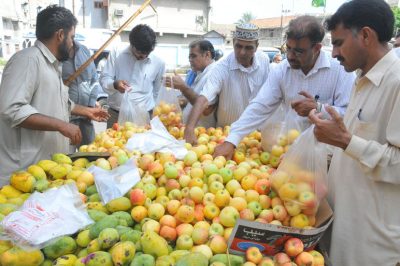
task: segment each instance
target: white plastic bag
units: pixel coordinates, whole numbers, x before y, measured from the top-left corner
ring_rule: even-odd
[[[112,200],[121,197],[130,190],[134,185],[140,181],[140,174],[135,163],[134,158],[131,158],[124,164],[112,170],[105,170],[96,166],[92,166],[87,170],[94,175],[95,183],[98,192],[103,204],[106,204]]]
[[[295,140],[294,136],[298,136],[302,131],[302,127],[299,121],[299,117],[297,113],[291,108],[283,105],[281,105],[273,114],[269,120],[265,124],[261,131],[261,145],[264,151],[271,151],[273,146],[276,145],[284,147],[287,145],[291,145]]]
[[[61,187],[48,190],[44,193],[34,192],[24,203],[19,210],[11,213],[2,220],[1,225],[3,232],[0,238],[10,240],[15,244],[24,248],[42,248],[55,239],[62,236],[74,234],[81,229],[94,222],[89,216],[75,184],[62,185]]]
[[[163,124],[157,116],[150,121],[151,128],[152,129],[144,133],[135,134],[130,138],[125,146],[125,148],[131,151],[135,150],[139,150],[143,153],[164,152],[168,152],[174,154],[177,159],[182,160],[188,151],[185,147],[185,142],[182,140],[176,140],[167,130]]]
[[[272,175],[270,179],[272,187],[279,196],[284,201],[285,207],[289,210],[287,204],[289,201],[293,210],[296,204],[300,207],[302,213],[308,215],[315,215],[318,209],[319,204],[327,193],[327,145],[316,140],[314,133],[314,124],[302,133],[290,148],[283,158],[277,170]]]
[[[126,91],[123,96],[122,102],[121,102],[119,114],[118,119],[118,124],[120,125],[124,125],[126,121],[127,122],[131,122],[138,126],[147,126],[150,120],[150,116],[143,103],[135,101],[134,99],[131,99],[129,91]]]

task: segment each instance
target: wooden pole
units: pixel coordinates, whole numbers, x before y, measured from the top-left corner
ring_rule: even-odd
[[[64,82],[65,85],[68,86],[81,74],[83,70],[99,56],[104,50],[122,31],[125,28],[147,7],[151,2],[153,0],[146,0],[138,10],[122,25],[120,27],[94,54],[83,64],[65,81]]]

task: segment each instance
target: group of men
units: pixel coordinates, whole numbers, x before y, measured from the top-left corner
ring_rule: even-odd
[[[191,143],[196,143],[195,126],[200,125],[207,127],[232,125],[225,142],[216,147],[214,155],[231,158],[235,148],[244,136],[263,125],[282,104],[287,111],[291,108],[298,114],[298,119],[306,126],[314,124],[314,133],[317,139],[334,147],[333,156],[329,171],[329,201],[334,210],[334,222],[331,237],[330,257],[334,265],[395,265],[400,262],[400,215],[395,209],[400,200],[400,180],[397,174],[400,169],[400,127],[396,119],[400,112],[400,62],[389,42],[393,34],[394,16],[386,2],[379,0],[352,0],[343,4],[324,24],[331,33],[333,50],[331,55],[321,50],[325,31],[320,22],[312,16],[301,16],[291,21],[286,34],[286,59],[270,69],[269,58],[258,50],[259,29],[251,24],[237,26],[233,41],[234,52],[215,63],[215,49],[206,39],[190,43],[189,59],[194,75],[189,83],[176,75],[166,78],[166,85],[179,89],[188,102],[184,110],[185,140]],[[69,143],[78,144],[85,126],[90,120],[107,121],[109,126],[117,120],[123,94],[130,92],[133,101],[142,102],[150,113],[162,83],[165,65],[160,59],[152,55],[156,41],[155,32],[145,25],[138,25],[131,31],[129,47],[111,52],[100,79],[101,87],[108,93],[109,114],[100,108],[95,108],[95,91],[87,90],[84,99],[80,98],[81,88],[77,79],[75,91],[71,86],[68,101],[68,89],[62,84],[70,72],[81,64],[78,54],[88,52],[73,40],[76,23],[74,16],[65,8],[50,6],[38,14],[35,46],[15,54],[6,66],[0,88],[0,176],[5,183],[13,171],[24,168],[40,159],[47,158],[52,152],[66,152]],[[90,66],[84,73],[86,81],[91,81],[96,72]],[[65,74],[61,75],[60,64],[66,60]],[[99,85],[88,82],[87,86],[100,90]],[[70,113],[78,116],[72,118],[70,124]]]

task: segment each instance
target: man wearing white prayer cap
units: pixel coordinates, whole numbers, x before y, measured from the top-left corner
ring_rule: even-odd
[[[234,51],[224,59],[218,61],[209,76],[200,94],[198,95],[192,110],[189,116],[185,131],[185,140],[190,143],[196,143],[196,136],[194,130],[201,115],[208,115],[215,109],[216,120],[218,128],[230,125],[238,119],[249,103],[256,95],[266,80],[269,72],[269,58],[261,51],[257,51],[259,35],[259,28],[253,24],[248,23],[237,25],[233,37],[233,43]]]

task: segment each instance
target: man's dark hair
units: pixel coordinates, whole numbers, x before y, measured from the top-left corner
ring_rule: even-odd
[[[70,10],[66,9],[66,8],[55,5],[51,5],[38,13],[36,23],[36,38],[41,41],[50,39],[58,30],[63,29],[65,34],[69,33],[70,30],[77,25],[77,20]]]
[[[208,51],[211,53],[211,58],[214,59],[216,54],[215,51],[215,50],[211,42],[207,40],[198,40],[194,41],[189,44],[189,48],[194,48],[198,46],[202,54]]]
[[[136,48],[139,52],[147,54],[151,53],[154,49],[156,44],[156,35],[154,31],[147,25],[143,24],[139,24],[132,29],[129,35],[129,39],[130,45]]]
[[[319,43],[323,40],[325,33],[324,29],[321,23],[314,16],[301,16],[294,19],[290,21],[286,35],[286,39],[291,39],[298,40],[303,38],[307,38],[313,43]]]
[[[344,28],[358,31],[365,27],[369,27],[377,33],[379,42],[389,42],[392,36],[394,27],[394,16],[390,7],[385,1],[379,0],[353,0],[343,4],[325,23],[326,28],[330,31],[334,30],[339,24],[343,24]]]

